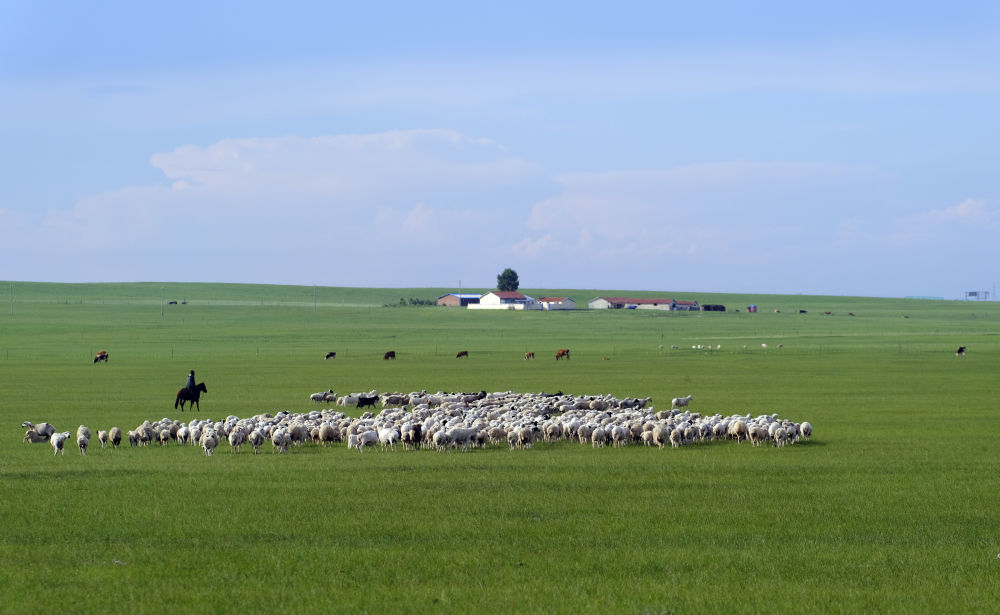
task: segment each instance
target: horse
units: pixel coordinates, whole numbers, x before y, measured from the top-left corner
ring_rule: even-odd
[[[570,349],[559,349],[556,354],[556,360],[564,358],[568,360],[570,357]]]
[[[384,353],[383,360],[396,359],[396,353],[393,349]]]
[[[463,350],[459,352],[458,352],[456,356],[456,358],[468,358],[469,354],[467,350]]]
[[[182,412],[184,411],[184,402],[190,402],[190,406],[197,406],[199,413],[200,411],[200,405],[199,401],[201,393],[207,393],[207,388],[204,382],[202,382],[197,384],[193,393],[185,387],[180,389],[177,393],[175,400],[174,408],[176,409],[179,405]]]

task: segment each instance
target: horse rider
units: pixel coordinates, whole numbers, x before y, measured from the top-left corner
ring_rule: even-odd
[[[185,386],[193,396],[196,394],[195,372],[192,369],[187,376],[187,380]]]

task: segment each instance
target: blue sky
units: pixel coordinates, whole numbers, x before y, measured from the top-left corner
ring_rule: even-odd
[[[472,3],[57,2],[9,0],[0,4],[0,279],[58,281],[192,281],[369,286],[492,286],[500,270],[513,266],[525,287],[960,297],[967,290],[991,290],[997,279],[1000,185],[997,118],[1000,107],[1000,6],[990,2],[922,3],[668,2]]]

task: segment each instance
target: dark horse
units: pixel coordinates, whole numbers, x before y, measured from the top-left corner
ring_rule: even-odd
[[[177,393],[174,408],[176,409],[179,405],[182,412],[183,412],[185,402],[189,402],[192,407],[197,406],[199,413],[200,411],[200,406],[199,401],[201,393],[207,393],[206,383],[202,382],[197,384],[193,393],[187,388],[181,388]]]

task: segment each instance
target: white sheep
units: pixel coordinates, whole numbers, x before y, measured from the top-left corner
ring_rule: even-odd
[[[50,423],[44,422],[36,425],[28,421],[22,422],[22,428],[26,428],[30,433],[26,433],[25,437],[25,441],[36,442],[49,442],[51,437],[55,432],[55,428]]]
[[[248,437],[248,439],[253,449],[255,454],[259,454],[260,448],[264,442],[265,438],[262,432],[258,429],[254,429]]]
[[[214,451],[218,444],[218,433],[213,429],[206,429],[202,434],[200,441],[204,452],[206,456],[212,456]]]
[[[369,430],[358,434],[358,439],[359,451],[362,451],[364,447],[369,446],[373,447],[378,444],[379,440],[377,432],[373,430]]]
[[[591,440],[593,448],[603,448],[605,444],[607,436],[604,427],[596,427],[591,434]]]
[[[116,426],[114,426],[109,429],[108,434],[109,440],[114,448],[116,448],[120,445],[122,437],[122,433],[121,429]]]
[[[238,428],[232,430],[229,434],[228,439],[233,453],[238,453],[242,444],[247,441],[247,435],[242,429]]]
[[[361,450],[359,445],[360,441],[358,435],[354,434],[349,434],[347,439],[348,443],[348,450],[353,448],[357,448],[360,452]]]
[[[802,438],[807,439],[811,438],[813,428],[810,422],[802,422],[799,429]]]
[[[64,442],[72,435],[68,432],[61,432],[53,433],[50,438],[50,442],[54,449],[54,455],[61,453],[65,454],[64,446]]]
[[[743,440],[748,439],[749,436],[747,424],[742,420],[738,419],[729,424],[728,436],[737,440],[737,444]]]
[[[85,455],[89,444],[89,436],[85,433],[78,433],[77,440],[77,444],[79,448],[81,455]]]
[[[98,430],[98,439],[101,445],[101,448],[104,449],[108,441],[108,431],[104,430]]]
[[[378,430],[377,435],[383,451],[390,449],[395,450],[396,445],[400,439],[400,433],[396,427],[387,427]]]
[[[673,398],[671,408],[676,408],[687,407],[690,402],[693,398],[693,395],[690,394],[684,397]]]

